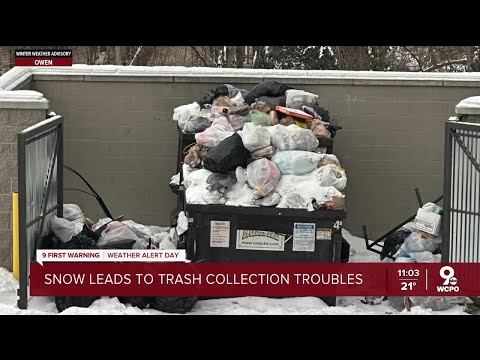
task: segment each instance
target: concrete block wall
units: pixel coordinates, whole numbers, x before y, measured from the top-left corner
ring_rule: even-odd
[[[80,171],[95,187],[115,215],[122,215],[146,224],[168,225],[170,212],[175,208],[175,198],[167,185],[175,171],[177,142],[175,123],[171,120],[174,107],[196,101],[209,90],[221,84],[228,83],[247,89],[267,79],[273,79],[319,95],[319,102],[328,109],[334,122],[344,126],[335,139],[334,151],[347,171],[347,218],[343,226],[356,235],[361,235],[361,225],[367,224],[370,236],[378,236],[414,213],[417,207],[414,187],[419,187],[426,202],[443,193],[443,157],[444,123],[454,112],[455,105],[463,98],[480,94],[480,78],[478,74],[406,74],[346,72],[314,72],[288,71],[191,69],[115,67],[79,67],[57,73],[51,70],[39,70],[32,75],[30,88],[42,92],[51,102],[50,108],[65,118],[65,163]],[[65,201],[78,203],[87,214],[95,219],[105,216],[94,199],[82,193],[65,190]],[[85,188],[79,179],[65,172],[65,187]]]
[[[17,180],[17,134],[26,128],[45,119],[48,102],[34,102],[29,105],[22,102],[20,104],[13,102],[3,102],[0,96],[0,266],[12,271],[12,193],[18,191]]]

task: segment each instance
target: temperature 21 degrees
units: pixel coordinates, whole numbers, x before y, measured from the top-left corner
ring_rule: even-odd
[[[416,282],[401,282],[401,290],[404,291],[413,290],[413,288],[417,285]]]
[[[398,276],[401,277],[416,277],[420,276],[420,270],[418,269],[399,269],[398,272]]]

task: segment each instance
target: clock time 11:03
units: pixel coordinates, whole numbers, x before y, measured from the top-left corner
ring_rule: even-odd
[[[399,269],[398,272],[398,276],[401,277],[416,277],[420,276],[420,270],[416,269]]]

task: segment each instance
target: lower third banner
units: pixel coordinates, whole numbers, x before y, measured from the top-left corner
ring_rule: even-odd
[[[397,264],[393,263],[175,263],[171,262],[129,263],[80,263],[43,263],[32,262],[30,269],[30,296],[220,296],[406,296],[480,296],[480,264],[410,263]]]

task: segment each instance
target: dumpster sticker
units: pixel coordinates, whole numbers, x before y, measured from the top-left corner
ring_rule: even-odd
[[[331,240],[332,236],[332,230],[328,228],[317,228],[316,233],[316,239],[319,240]]]
[[[313,252],[315,249],[315,223],[294,223],[293,240],[293,251],[304,251]]]
[[[237,230],[237,236],[236,249],[247,250],[277,251],[284,251],[285,235],[279,234],[273,232],[257,230]]]
[[[229,247],[230,227],[230,221],[211,221],[210,243],[210,247],[222,247],[227,248]]]

